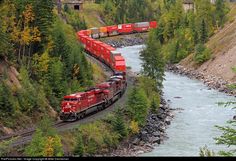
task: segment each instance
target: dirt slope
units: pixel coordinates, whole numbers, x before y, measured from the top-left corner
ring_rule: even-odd
[[[236,4],[232,6],[230,14],[231,21],[227,24],[225,26],[223,29],[219,30],[220,31],[213,36],[212,36],[209,41],[206,45],[213,51],[213,55],[211,59],[200,66],[196,66],[192,60],[192,55],[191,55],[179,63],[183,66],[190,69],[194,69],[198,72],[202,73],[207,76],[208,75],[213,75],[217,77],[221,78],[232,83],[236,81],[236,75],[232,70],[233,67],[236,67],[236,14],[234,13],[236,9]]]

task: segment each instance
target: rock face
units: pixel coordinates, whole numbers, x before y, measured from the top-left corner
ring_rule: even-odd
[[[173,110],[170,110],[169,106],[166,101],[162,98],[161,101],[160,107],[157,113],[152,113],[150,112],[146,120],[146,125],[142,128],[138,134],[132,137],[124,143],[120,145],[117,149],[113,150],[108,156],[136,156],[140,154],[152,151],[154,148],[154,146],[156,146],[162,143],[163,143],[164,140],[168,138],[166,133],[165,132],[167,126],[171,124],[171,120],[172,120],[174,116],[171,112]]]
[[[207,75],[206,77],[203,73],[197,72],[197,71],[185,68],[183,66],[179,65],[168,65],[167,68],[168,71],[178,74],[188,76],[186,77],[197,79],[204,83],[205,84],[209,87],[209,91],[211,89],[215,89],[221,92],[223,92],[230,95],[234,95],[236,94],[236,90],[232,90],[226,86],[230,84],[230,83],[221,78],[211,75]]]

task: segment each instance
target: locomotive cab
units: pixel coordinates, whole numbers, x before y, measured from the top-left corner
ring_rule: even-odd
[[[73,95],[64,96],[64,97],[61,103],[61,106],[60,119],[66,121],[75,121],[77,118],[76,113],[78,105],[79,104],[81,99],[79,94],[71,94]]]

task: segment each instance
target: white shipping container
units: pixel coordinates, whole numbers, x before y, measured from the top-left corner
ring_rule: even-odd
[[[118,29],[122,29],[122,25],[120,23],[118,26]]]
[[[100,31],[99,28],[92,28],[90,29],[92,34],[99,34]]]
[[[150,26],[149,22],[137,22],[139,23],[135,23],[134,26],[137,27],[149,27]]]

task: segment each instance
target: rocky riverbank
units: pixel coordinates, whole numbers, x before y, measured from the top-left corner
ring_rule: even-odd
[[[140,45],[145,44],[146,39],[147,40],[148,35],[147,33],[143,33],[141,34],[134,34],[118,36],[110,37],[101,39],[99,39],[103,42],[112,46],[116,48],[120,48],[129,46]]]
[[[164,140],[168,138],[166,132],[167,126],[171,124],[171,120],[172,120],[174,116],[172,112],[172,111],[176,109],[171,109],[166,101],[162,98],[161,101],[160,107],[157,114],[151,113],[150,112],[147,118],[147,122],[145,126],[141,129],[139,133],[125,141],[116,149],[111,152],[108,156],[136,156],[143,153],[151,152],[154,148],[160,144],[163,144]]]
[[[168,71],[172,72],[177,74],[184,75],[192,79],[197,79],[204,83],[205,84],[209,87],[209,91],[210,89],[214,89],[227,94],[236,96],[236,90],[232,90],[227,86],[232,83],[229,82],[224,80],[224,79],[217,77],[213,75],[207,75],[207,76],[202,73],[198,72],[194,70],[188,69],[180,65],[168,65],[167,68]]]

